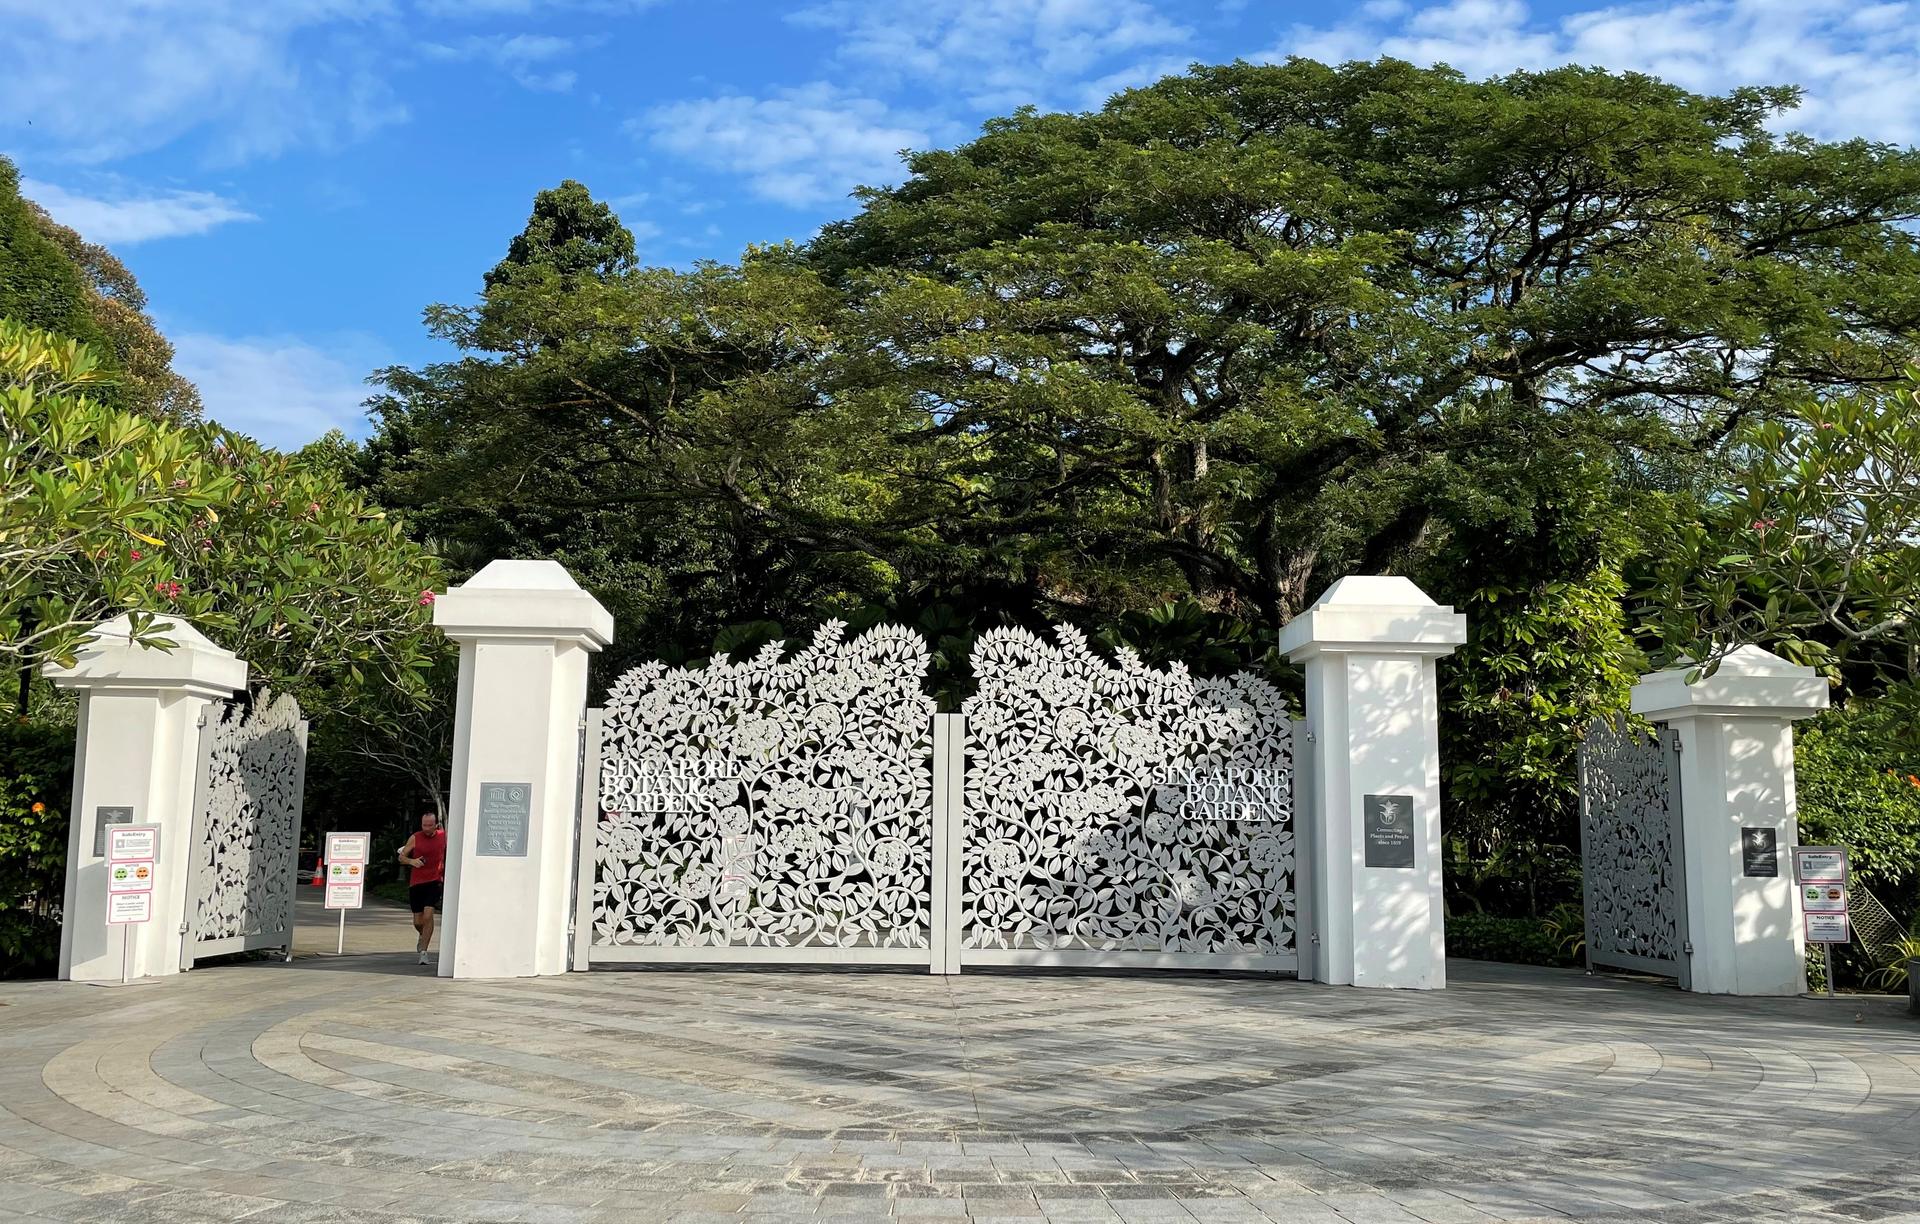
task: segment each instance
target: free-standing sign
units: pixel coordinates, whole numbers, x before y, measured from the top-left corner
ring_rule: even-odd
[[[1365,866],[1371,868],[1413,869],[1414,865],[1414,829],[1412,796],[1403,795],[1365,795],[1363,802],[1365,854]]]
[[[105,846],[108,873],[107,924],[124,926],[151,921],[159,845],[159,825],[116,824],[109,828]],[[125,977],[126,950],[123,946],[123,981]]]
[[[133,823],[134,809],[130,806],[97,806],[96,812],[95,834],[93,852],[94,857],[106,857],[108,827],[129,825]]]
[[[528,783],[481,783],[479,789],[476,856],[526,857],[528,853],[532,786]]]
[[[1775,878],[1779,875],[1776,832],[1773,828],[1749,827],[1742,830],[1743,875],[1747,877]]]
[[[1795,876],[1799,891],[1807,943],[1844,944],[1850,942],[1849,900],[1847,887],[1848,857],[1846,848],[1829,846],[1797,846],[1793,851]],[[1828,994],[1832,995],[1832,968],[1829,956],[1826,966]]]
[[[341,910],[362,908],[364,899],[364,889],[371,841],[370,834],[362,832],[332,832],[326,836],[326,873],[325,908]]]

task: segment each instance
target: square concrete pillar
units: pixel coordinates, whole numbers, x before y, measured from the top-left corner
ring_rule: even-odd
[[[1813,716],[1829,705],[1828,685],[1810,668],[1796,665],[1751,644],[1729,652],[1712,675],[1687,684],[1691,663],[1645,676],[1632,690],[1631,711],[1648,719],[1668,723],[1680,737],[1680,796],[1691,985],[1695,992],[1748,995],[1794,995],[1805,991],[1805,941],[1792,873],[1790,848],[1799,843],[1791,722]],[[1747,875],[1743,843],[1749,830],[1772,831],[1777,857],[1776,876]]]
[[[1307,611],[1282,629],[1279,648],[1306,667],[1306,801],[1300,804],[1299,843],[1309,928],[1300,932],[1302,975],[1330,984],[1429,989],[1445,985],[1436,663],[1465,640],[1465,616],[1433,602],[1412,582],[1402,577],[1358,576],[1339,580]]]
[[[518,977],[566,973],[582,728],[587,693],[589,656],[612,641],[612,616],[556,562],[498,560],[435,600],[434,621],[460,648],[460,655],[440,975],[464,978]]]
[[[159,976],[179,972],[190,875],[188,868],[199,751],[199,725],[213,703],[229,698],[246,686],[248,665],[185,623],[160,617],[156,633],[177,643],[171,651],[131,642],[129,619],[122,615],[97,625],[71,668],[49,663],[42,672],[58,686],[78,692],[76,755],[64,900],[59,975],[65,981],[119,981],[122,971],[122,932],[106,924],[107,872],[100,822],[103,808],[118,822],[162,826],[151,921],[128,927],[129,977]]]

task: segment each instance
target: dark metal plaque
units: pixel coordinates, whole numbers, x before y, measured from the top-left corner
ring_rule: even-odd
[[[1412,797],[1407,795],[1365,795],[1363,802],[1365,852],[1365,866],[1372,868],[1412,869],[1414,865],[1414,805]]]
[[[93,857],[105,857],[107,851],[107,832],[110,825],[129,825],[134,823],[134,809],[130,806],[97,806],[96,811],[95,834],[93,850]]]
[[[1769,828],[1748,827],[1742,830],[1743,875],[1747,877],[1760,877],[1773,878],[1779,876],[1776,830]]]

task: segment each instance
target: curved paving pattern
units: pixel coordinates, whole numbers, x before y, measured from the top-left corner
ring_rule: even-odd
[[[499,983],[443,983],[395,957],[223,967],[124,991],[54,983],[0,985],[0,1217],[80,1221],[677,1221],[903,1217],[1145,1221],[1920,1220],[1920,1027],[1889,1005],[1702,999],[1643,984],[1454,963],[1455,985],[1443,994],[1365,992],[1234,977],[671,971],[617,972]]]

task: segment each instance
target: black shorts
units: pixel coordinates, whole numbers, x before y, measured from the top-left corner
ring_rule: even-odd
[[[410,885],[408,894],[410,909],[417,914],[429,908],[439,911],[443,908],[444,881],[433,881],[425,883]]]

